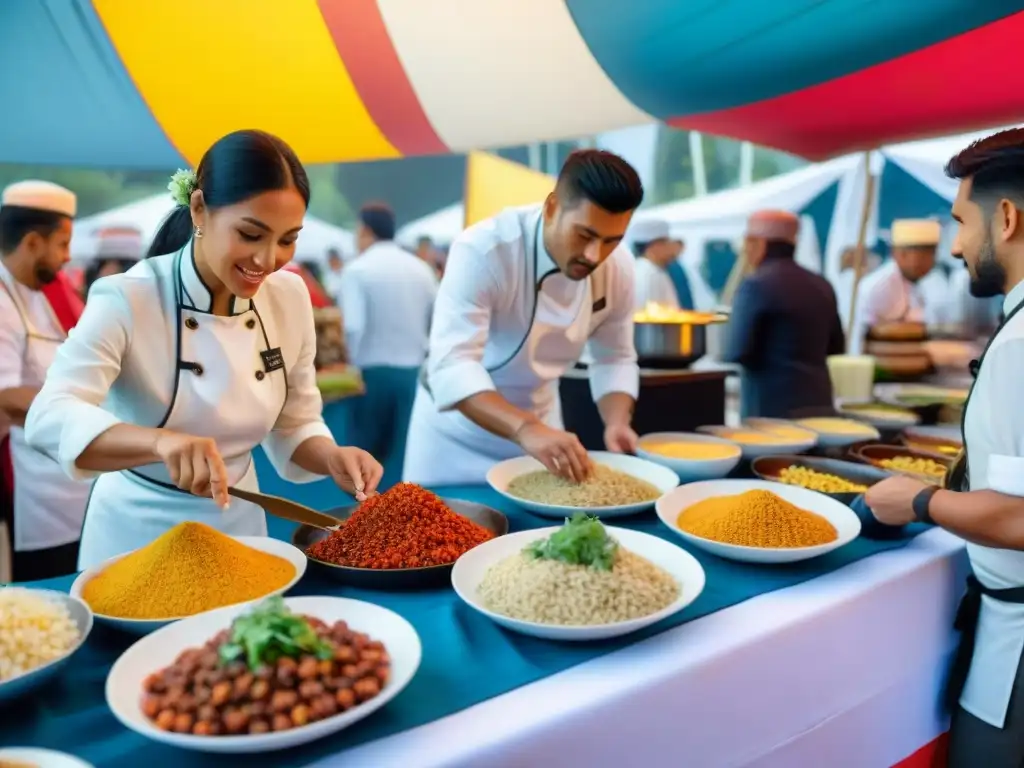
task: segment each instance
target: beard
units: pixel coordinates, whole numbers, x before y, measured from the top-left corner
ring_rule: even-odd
[[[982,248],[975,266],[970,275],[969,291],[975,298],[988,298],[1004,294],[1007,276],[1005,269],[997,261],[993,242],[990,235]]]
[[[37,282],[41,286],[49,285],[57,279],[57,271],[41,265],[37,265],[34,270],[34,276]]]

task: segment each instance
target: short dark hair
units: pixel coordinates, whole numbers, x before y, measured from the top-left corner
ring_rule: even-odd
[[[294,186],[308,207],[310,196],[310,187],[305,169],[292,149],[280,138],[260,130],[240,130],[222,137],[207,150],[195,171],[197,188],[202,191],[206,206],[213,209],[234,205],[268,191],[281,190]],[[176,252],[187,243],[193,231],[189,205],[179,205],[164,221],[150,245],[147,257]]]
[[[644,190],[636,170],[626,161],[616,154],[602,150],[583,149],[572,152],[565,162],[559,174],[556,189],[560,202],[567,207],[574,207],[585,200],[611,213],[624,213],[637,209],[643,201]]]
[[[0,253],[10,253],[17,249],[27,235],[34,232],[48,239],[68,217],[56,212],[13,205],[0,206]]]
[[[365,204],[359,211],[359,222],[368,229],[377,240],[389,241],[394,239],[396,230],[395,217],[390,207],[384,203],[375,202]]]
[[[974,142],[949,160],[945,167],[946,176],[959,180],[971,179],[971,198],[987,211],[991,211],[999,200],[1005,197],[1024,209],[1024,127],[999,132]]]

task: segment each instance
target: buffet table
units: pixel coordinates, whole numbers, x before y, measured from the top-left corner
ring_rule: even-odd
[[[875,542],[861,539],[816,560],[783,567],[760,567],[729,562],[695,551],[707,572],[708,584],[701,597],[678,616],[633,637],[600,643],[558,644],[507,633],[459,602],[450,590],[394,594],[350,589],[308,573],[294,594],[340,594],[379,603],[404,615],[417,628],[424,646],[423,662],[411,685],[383,710],[343,732],[300,749],[269,755],[233,757],[189,754],[151,743],[120,726],[104,705],[103,685],[109,665],[132,640],[99,628],[59,680],[38,696],[0,710],[0,745],[39,745],[74,753],[98,766],[252,766],[347,765],[383,767],[550,765],[554,754],[562,765],[664,765],[784,767],[811,765],[858,768],[891,766],[939,734],[943,723],[935,710],[936,692],[951,645],[950,623],[965,564],[960,542],[942,531],[914,528],[904,541]],[[487,488],[438,489],[444,496],[474,500],[501,508],[515,531],[550,523],[518,510]],[[625,526],[672,538],[651,512],[621,521]],[[271,535],[287,538],[291,526],[272,518]],[[318,484],[288,494],[309,504]],[[67,590],[70,578],[43,585]],[[337,499],[320,497],[320,508],[332,506]]]

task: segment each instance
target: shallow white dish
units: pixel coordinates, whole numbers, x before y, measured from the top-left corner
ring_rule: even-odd
[[[72,755],[47,749],[27,748],[0,748],[0,763],[7,761],[15,763],[22,763],[39,768],[94,768],[92,765]]]
[[[541,516],[562,519],[582,511],[597,517],[608,518],[636,514],[652,507],[656,499],[627,505],[596,507],[579,507],[548,504],[522,499],[507,493],[509,482],[521,475],[546,469],[540,462],[528,455],[497,463],[487,474],[486,480],[492,488],[507,499],[523,508]],[[672,470],[648,460],[634,456],[606,452],[594,451],[589,454],[593,461],[652,484],[663,494],[679,485],[679,477]]]
[[[682,482],[690,482],[702,480],[722,478],[735,468],[742,457],[742,447],[736,443],[722,438],[704,434],[684,432],[647,433],[640,438],[637,453],[639,457],[669,468],[677,474]],[[704,443],[725,446],[732,449],[732,455],[724,458],[714,459],[686,459],[662,455],[645,449],[644,445],[656,442],[675,443]]]
[[[810,559],[834,550],[854,540],[860,534],[861,522],[855,512],[843,503],[824,494],[798,487],[769,481],[725,479],[701,482],[679,487],[659,499],[656,506],[657,515],[665,525],[686,541],[722,558],[754,563],[787,563]],[[727,544],[699,537],[679,529],[675,521],[683,510],[710,497],[738,495],[751,490],[768,490],[796,506],[824,517],[836,528],[838,535],[835,541],[817,546],[794,548],[760,548]]]
[[[873,426],[857,419],[842,417],[825,417],[831,420],[837,419],[848,422],[861,428],[858,432],[835,432],[811,426],[808,422],[813,420],[808,419],[796,421],[797,425],[815,432],[818,436],[818,444],[824,447],[843,447],[863,442],[880,440],[880,432]]]
[[[780,454],[800,454],[814,447],[817,442],[817,434],[809,431],[806,439],[791,439],[777,436],[753,426],[732,427],[716,425],[698,427],[698,432],[710,434],[734,443],[740,446],[744,458],[752,459],[767,455]],[[730,437],[730,434],[737,432],[756,432],[772,439],[768,442],[760,443],[746,443]]]
[[[72,620],[77,625],[79,636],[77,643],[65,654],[41,666],[4,681],[0,682],[0,705],[24,695],[40,687],[58,673],[73,655],[83,646],[93,627],[93,614],[87,605],[78,598],[54,590],[10,586],[1,589],[28,593],[40,598],[65,606]]]
[[[237,536],[232,538],[247,546],[287,560],[295,567],[295,576],[291,581],[282,587],[252,602],[257,602],[271,596],[284,594],[296,584],[305,573],[308,561],[305,553],[288,543],[271,537],[249,536]],[[144,635],[185,617],[154,620],[144,619],[129,619],[107,616],[93,612],[96,622],[136,635]],[[73,583],[70,591],[71,595],[83,601],[82,594],[85,584],[109,566],[131,553],[127,553],[107,560],[79,574]]]
[[[864,405],[865,410],[849,406],[856,406],[861,404],[844,402],[838,405],[837,410],[843,418],[850,419],[868,424],[878,429],[897,430],[915,426],[920,422],[920,417],[912,411],[908,410],[904,412],[889,410],[883,406],[877,408],[877,410],[872,410],[870,405]]]
[[[391,659],[391,677],[378,696],[343,713],[291,730],[257,735],[211,736],[171,733],[160,730],[141,711],[143,683],[147,676],[168,666],[186,649],[201,646],[218,633],[229,627],[233,619],[252,607],[247,605],[230,606],[179,621],[138,640],[116,661],[107,678],[105,690],[107,705],[124,726],[152,740],[181,748],[213,753],[255,753],[288,748],[307,743],[337,732],[366,717],[392,700],[413,678],[421,662],[422,648],[418,635],[410,623],[393,611],[367,602],[337,597],[285,597],[285,603],[291,611],[320,619],[328,624],[343,619],[353,630],[363,632],[383,643]]]
[[[681,585],[680,595],[672,604],[653,614],[622,622],[585,626],[554,625],[523,621],[496,613],[484,607],[478,593],[478,588],[489,568],[507,557],[514,555],[533,542],[547,537],[561,528],[556,526],[519,532],[490,540],[468,551],[457,560],[452,572],[452,584],[455,591],[466,604],[509,630],[545,639],[567,641],[591,641],[621,636],[642,629],[678,612],[694,601],[705,587],[705,573],[699,562],[688,552],[661,538],[632,530],[608,526],[607,531],[623,547],[659,566],[673,576]]]

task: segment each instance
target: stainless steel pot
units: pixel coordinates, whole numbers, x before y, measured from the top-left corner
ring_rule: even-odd
[[[640,366],[650,368],[685,368],[707,353],[707,325],[681,322],[635,322],[634,327],[634,340]]]

